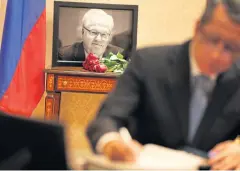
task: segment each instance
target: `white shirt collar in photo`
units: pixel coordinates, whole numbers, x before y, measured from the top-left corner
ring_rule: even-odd
[[[89,53],[86,52],[86,50],[84,50],[85,56],[86,59]],[[101,56],[98,58],[101,59],[103,57]]]

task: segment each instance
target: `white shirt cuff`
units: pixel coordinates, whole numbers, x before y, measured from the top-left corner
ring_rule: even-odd
[[[121,140],[121,136],[120,136],[119,132],[110,132],[108,133],[107,133],[100,137],[100,138],[97,143],[96,147],[96,151],[99,153],[102,153],[103,151],[104,146],[111,141],[116,140]]]

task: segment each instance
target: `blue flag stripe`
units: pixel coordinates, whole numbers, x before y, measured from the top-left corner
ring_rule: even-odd
[[[45,7],[45,0],[8,0],[7,5],[4,27],[3,36],[0,55],[0,100],[10,84],[13,77],[20,58],[23,47],[25,41],[29,35],[33,27],[42,13]]]

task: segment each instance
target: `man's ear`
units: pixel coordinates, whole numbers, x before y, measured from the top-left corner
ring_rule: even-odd
[[[197,20],[195,24],[194,35],[196,35],[199,30],[201,26],[200,20]]]
[[[82,27],[80,26],[78,28],[77,26],[76,32],[77,30],[76,36],[77,34],[77,39],[81,40],[83,35],[82,31]]]
[[[115,31],[113,29],[112,31],[109,38],[109,44],[112,40],[114,35],[115,35]]]
[[[82,26],[82,36],[84,33],[84,28]]]
[[[109,38],[109,43],[112,41],[113,35],[111,34]]]

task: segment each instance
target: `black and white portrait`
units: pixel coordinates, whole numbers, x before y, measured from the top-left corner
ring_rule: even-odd
[[[100,58],[107,56],[110,52],[115,54],[120,53],[127,59],[131,56],[136,47],[136,42],[137,16],[135,16],[137,13],[136,6],[129,6],[101,4],[69,3],[68,1],[68,6],[60,6],[58,10],[58,22],[54,21],[59,27],[54,29],[59,34],[54,34],[54,48],[56,48],[53,52],[53,65],[61,66],[66,65],[81,66],[81,63],[85,60],[89,53],[91,53]],[[89,5],[93,8],[86,7],[86,5]]]

